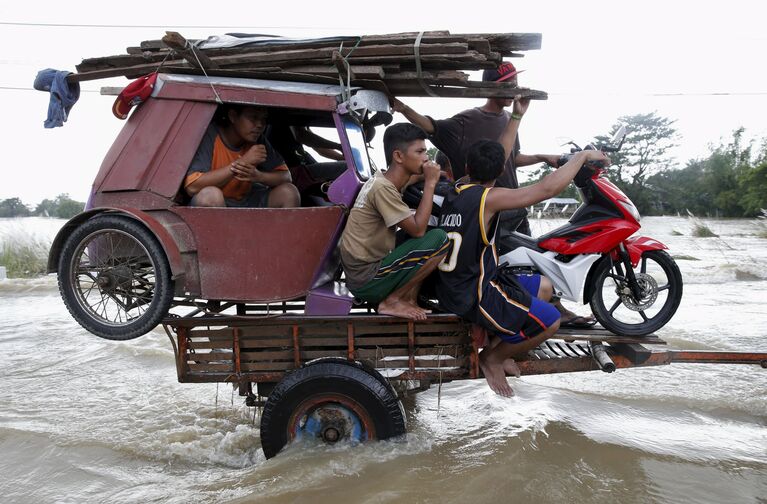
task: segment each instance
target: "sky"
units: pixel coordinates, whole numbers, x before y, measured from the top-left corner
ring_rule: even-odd
[[[690,159],[706,157],[711,146],[730,139],[735,128],[746,127],[746,138],[767,138],[767,34],[763,28],[767,7],[764,2],[744,1],[686,3],[651,0],[639,2],[584,0],[573,2],[541,0],[518,6],[511,2],[477,0],[446,9],[447,3],[399,1],[346,3],[342,2],[292,1],[288,3],[171,1],[157,2],[147,8],[106,2],[76,2],[77,7],[47,0],[32,2],[4,2],[0,10],[0,95],[4,120],[0,125],[5,177],[0,184],[0,199],[19,197],[29,205],[62,193],[84,202],[104,156],[123,124],[110,113],[114,97],[98,95],[101,86],[124,86],[129,82],[123,78],[83,82],[81,97],[63,128],[43,129],[49,96],[30,87],[39,69],[72,70],[83,58],[121,54],[141,41],[161,38],[166,29],[178,31],[189,39],[235,31],[295,36],[357,35],[445,29],[453,33],[494,33],[535,32],[543,34],[541,50],[527,52],[513,63],[526,71],[519,76],[520,85],[549,92],[548,101],[533,102],[519,130],[523,153],[564,153],[566,141],[586,142],[597,134],[605,134],[620,116],[651,112],[673,119],[681,138],[673,153],[680,168]],[[420,112],[439,119],[483,103],[482,99],[407,98],[403,101]],[[373,154],[376,165],[384,165],[380,145]]]

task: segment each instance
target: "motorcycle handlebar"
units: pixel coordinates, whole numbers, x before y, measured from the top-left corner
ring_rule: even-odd
[[[598,169],[605,168],[605,163],[602,161],[587,161],[584,166],[594,169]],[[561,156],[558,160],[557,164],[557,168],[561,167],[569,161],[575,153],[567,154]]]

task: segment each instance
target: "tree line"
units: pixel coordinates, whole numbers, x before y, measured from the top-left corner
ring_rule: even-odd
[[[699,216],[722,217],[752,217],[760,215],[762,209],[767,208],[767,138],[758,141],[745,141],[743,127],[733,131],[731,139],[711,148],[707,157],[689,160],[681,166],[668,154],[680,139],[673,125],[674,121],[654,113],[621,116],[610,130],[613,135],[624,124],[628,132],[620,152],[610,154],[613,164],[608,170],[608,176],[632,201],[643,215],[665,215],[690,212]],[[539,180],[553,169],[544,165],[533,171],[531,183]],[[594,139],[594,145],[609,143],[609,136],[599,136]],[[576,197],[576,189],[571,185],[566,192],[566,196]]]
[[[83,211],[85,204],[71,199],[68,194],[61,194],[53,199],[45,199],[32,210],[28,205],[24,204],[20,198],[11,198],[0,200],[0,218],[15,217],[41,216],[68,219]]]

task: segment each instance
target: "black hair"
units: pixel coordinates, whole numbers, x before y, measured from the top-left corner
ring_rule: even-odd
[[[502,174],[505,166],[506,158],[505,152],[503,146],[496,141],[480,140],[472,145],[467,152],[467,170],[472,180],[482,183],[493,181]]]
[[[441,166],[442,169],[445,169],[448,165],[452,166],[452,165],[449,158],[448,157],[445,153],[441,151],[437,151],[434,161]]]
[[[391,165],[393,157],[394,150],[406,151],[410,143],[419,140],[426,140],[428,135],[419,127],[409,123],[399,123],[388,127],[385,131],[383,140],[385,156],[387,166]]]
[[[252,108],[268,110],[267,106],[244,104],[226,103],[219,105],[213,117],[213,122],[219,126],[225,126],[230,124],[229,117],[229,112],[234,111],[238,116],[247,108]]]

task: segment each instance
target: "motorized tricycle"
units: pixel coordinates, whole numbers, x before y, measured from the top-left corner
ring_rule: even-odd
[[[70,220],[61,230],[50,249],[49,271],[58,273],[61,294],[72,316],[87,330],[104,338],[120,340],[135,338],[162,324],[173,346],[179,382],[222,382],[234,384],[250,406],[264,405],[260,426],[263,451],[271,458],[290,440],[314,436],[326,441],[385,439],[406,433],[400,395],[452,380],[479,378],[478,354],[481,334],[453,314],[433,314],[423,323],[376,315],[369,306],[356,305],[343,284],[336,247],[348,210],[362,184],[376,168],[368,154],[367,135],[375,114],[390,114],[388,97],[380,91],[356,87],[225,77],[160,74],[150,97],[133,111],[105,158],[96,177],[87,210]],[[332,180],[323,181],[323,201],[299,208],[199,208],[187,206],[181,184],[196,150],[220,102],[261,105],[290,125],[324,128],[341,146],[347,169]],[[650,350],[645,345],[664,345],[663,339],[650,335],[640,338],[597,330],[580,332],[569,330],[535,350],[528,360],[519,363],[523,375],[662,365],[677,362],[719,362],[767,365],[767,354],[751,353]]]

